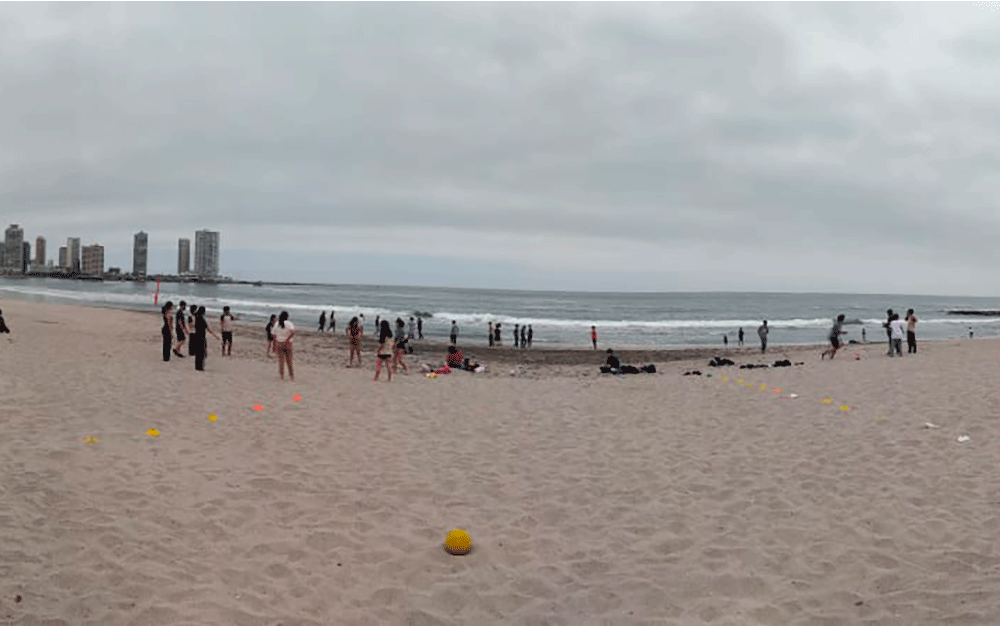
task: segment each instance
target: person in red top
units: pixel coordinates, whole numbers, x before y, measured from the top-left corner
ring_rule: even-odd
[[[592,326],[591,329],[591,337],[593,345],[593,349],[597,350],[597,335],[596,326]]]
[[[454,346],[449,346],[448,348],[447,365],[452,368],[462,368],[464,359],[462,352]]]

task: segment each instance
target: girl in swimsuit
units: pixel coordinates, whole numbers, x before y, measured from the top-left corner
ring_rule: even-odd
[[[381,322],[379,346],[377,352],[377,361],[374,381],[377,381],[384,362],[387,371],[388,381],[391,381],[392,373],[392,368],[390,364],[393,354],[395,342],[388,320],[382,320]]]
[[[172,344],[172,335],[171,331],[172,323],[172,313],[173,305],[172,301],[167,301],[161,309],[161,313],[163,321],[163,325],[161,329],[163,344],[162,354],[164,362],[169,362]]]
[[[173,353],[183,359],[185,355],[180,352],[180,348],[183,347],[188,331],[188,327],[186,321],[187,306],[185,301],[181,301],[179,305],[178,311],[175,317],[175,336],[176,342],[173,349]]]
[[[358,317],[353,317],[349,323],[345,333],[349,338],[350,344],[350,359],[348,367],[353,367],[354,356],[357,354],[359,368],[362,365],[361,360],[361,328],[358,322]]]

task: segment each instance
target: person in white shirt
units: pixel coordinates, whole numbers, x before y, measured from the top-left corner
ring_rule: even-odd
[[[905,328],[903,323],[900,319],[898,314],[893,314],[890,318],[889,325],[892,351],[891,349],[889,356],[902,356],[902,341],[905,336]]]
[[[278,356],[279,368],[279,374],[282,380],[284,380],[284,375],[285,363],[287,362],[290,381],[294,382],[293,359],[292,339],[295,334],[295,329],[293,324],[288,320],[289,316],[288,311],[282,311],[278,319],[278,323],[274,326],[272,330],[274,337],[275,350]]]
[[[232,331],[234,318],[230,312],[230,306],[224,306],[222,315],[220,317],[220,327],[222,338],[222,356],[231,356],[232,342]]]

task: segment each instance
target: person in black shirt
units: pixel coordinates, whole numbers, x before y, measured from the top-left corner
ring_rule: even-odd
[[[497,346],[501,346],[501,323],[497,322],[494,327],[494,339]]]
[[[206,333],[210,334],[217,339],[220,338],[211,329],[205,319],[205,306],[200,306],[195,314],[194,323],[195,332],[192,335],[192,342],[194,346],[195,354],[195,369],[203,372],[205,359],[207,355],[207,340]]]
[[[319,320],[319,326],[318,331],[322,333],[325,329],[326,323],[326,316],[325,311],[322,311]]]
[[[266,356],[270,357],[275,348],[272,329],[276,322],[278,316],[271,314],[269,321],[265,328],[267,337],[267,351]]]
[[[184,358],[185,355],[180,351],[190,331],[186,318],[187,310],[187,305],[185,301],[181,301],[174,319],[175,325],[175,338],[176,342],[172,352],[180,358]]]
[[[423,339],[422,328],[422,317],[418,317],[417,320],[418,339]]]
[[[520,333],[520,348],[526,348],[526,326],[522,325]]]
[[[606,365],[601,367],[600,369],[602,373],[618,373],[620,368],[620,361],[614,354],[612,349],[608,349],[607,352],[608,356],[606,360]]]
[[[531,347],[533,332],[532,327],[529,323],[528,327],[527,336],[527,347]]]
[[[189,306],[190,315],[188,315],[189,333],[194,327],[195,318],[198,308],[194,303]],[[193,332],[190,332],[188,339],[188,355],[192,356],[196,354],[195,347],[196,346]]]
[[[170,358],[172,343],[172,339],[171,326],[173,305],[172,301],[167,301],[161,309],[161,313],[163,321],[163,325],[161,329],[163,344],[163,350],[162,354],[164,362],[169,362]],[[2,316],[0,316],[0,332],[2,332],[3,324]]]

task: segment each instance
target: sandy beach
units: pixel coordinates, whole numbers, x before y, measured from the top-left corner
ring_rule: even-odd
[[[624,362],[657,364],[656,375],[601,376],[604,351],[470,350],[491,371],[484,376],[460,372],[430,380],[418,373],[419,362],[444,359],[443,345],[416,344],[409,375],[372,383],[374,340],[365,341],[365,368],[348,369],[345,339],[302,332],[295,340],[296,383],[279,382],[276,360],[266,358],[262,328],[237,325],[232,358],[221,358],[218,341],[210,337],[206,372],[195,372],[192,357],[161,361],[159,315],[3,300],[0,307],[13,333],[0,336],[0,622],[19,626],[210,625],[264,626],[513,624],[802,625],[989,625],[1000,615],[1000,420],[1000,344],[995,339],[922,342],[917,356],[889,360],[884,343],[845,347],[833,362],[819,360],[820,348],[770,348],[765,358],[756,349],[626,352]],[[706,367],[714,353],[741,363],[768,363],[787,357],[802,366],[748,370]],[[475,547],[467,557],[450,556],[440,546],[449,529],[467,529]],[[314,330],[314,320],[291,320],[303,331]]]

